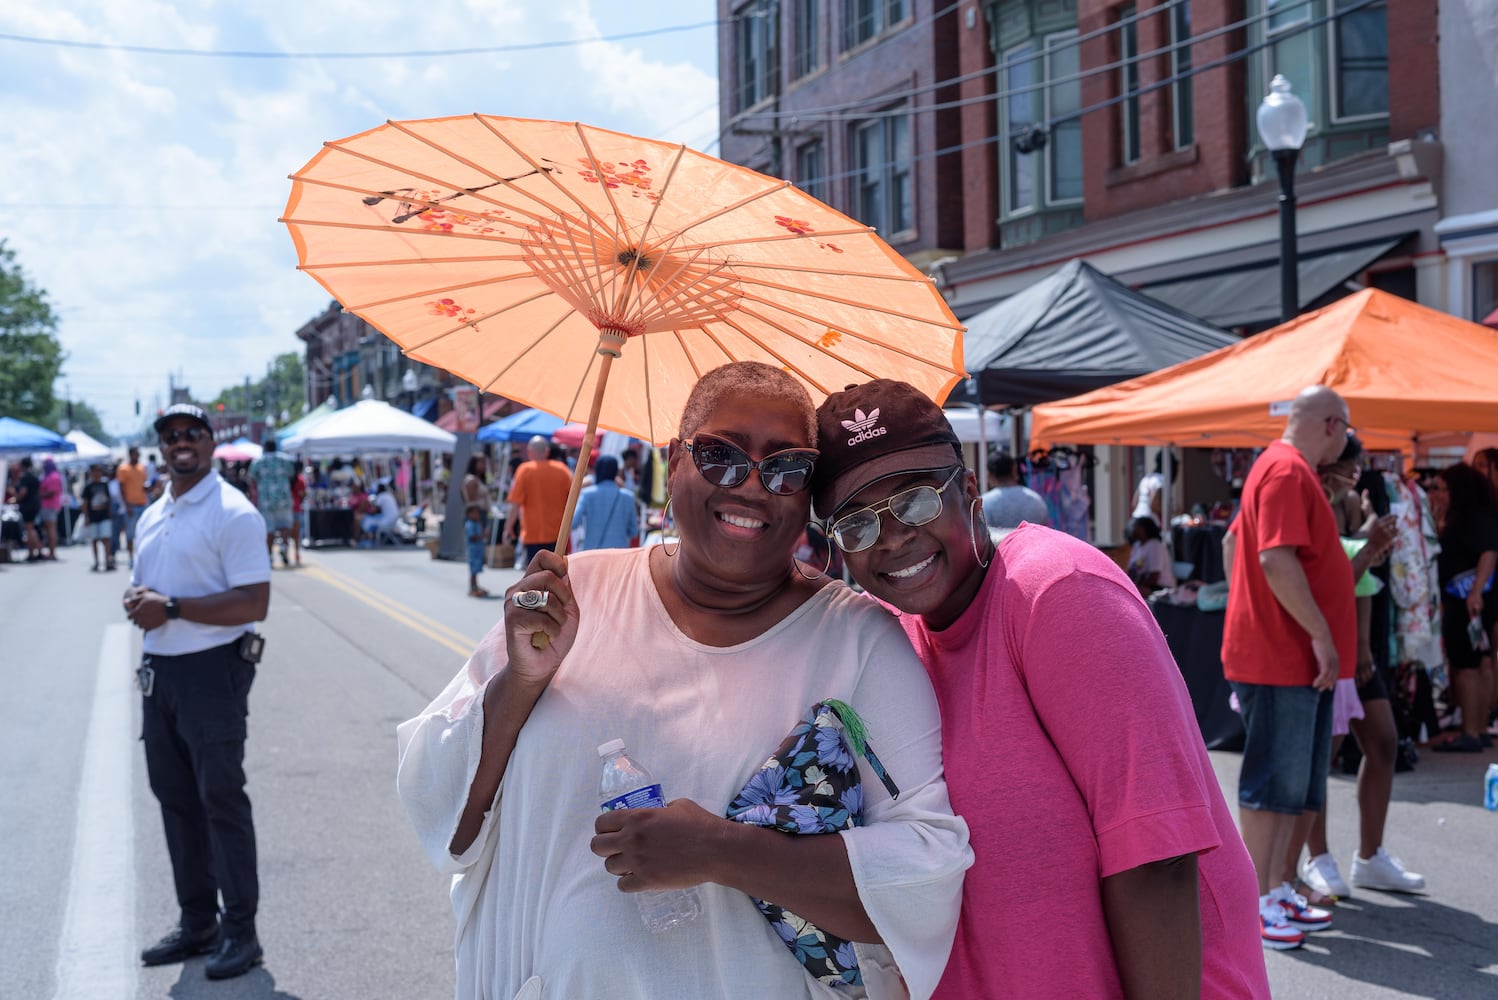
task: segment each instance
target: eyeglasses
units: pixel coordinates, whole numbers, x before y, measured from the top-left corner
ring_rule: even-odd
[[[209,430],[199,425],[194,424],[184,428],[178,428],[160,432],[158,436],[161,443],[167,445],[172,445],[184,439],[190,443],[198,443],[209,435]]]
[[[755,461],[742,449],[730,442],[707,434],[698,434],[692,440],[683,442],[699,472],[710,483],[719,488],[730,489],[740,486],[747,480],[751,468],[758,470],[762,485],[771,494],[787,496],[802,492],[809,486],[819,452],[813,449],[789,449],[777,452]]]
[[[1345,426],[1347,436],[1351,437],[1356,434],[1356,428],[1349,423],[1347,419],[1338,415],[1327,416],[1326,420],[1329,426],[1335,422],[1339,422]]]
[[[860,552],[874,545],[881,534],[880,512],[886,510],[901,523],[911,527],[920,527],[938,518],[943,511],[942,494],[957,478],[963,470],[960,466],[954,468],[940,488],[925,484],[894,494],[882,503],[863,508],[838,519],[831,524],[828,532],[839,548],[848,553]]]

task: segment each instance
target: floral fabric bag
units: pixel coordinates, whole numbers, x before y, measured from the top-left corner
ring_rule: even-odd
[[[813,706],[731,803],[726,816],[732,820],[776,829],[789,834],[827,834],[862,824],[864,794],[855,757],[862,755],[894,799],[900,793],[867,742],[864,724],[848,704],[828,699]],[[854,945],[775,904],[754,898],[756,904],[794,956],[814,978],[833,989],[863,986]]]

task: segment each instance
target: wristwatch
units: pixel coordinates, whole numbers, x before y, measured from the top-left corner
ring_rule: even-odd
[[[174,597],[169,597],[165,605],[165,615],[168,620],[175,620],[180,618],[181,610],[178,599]]]

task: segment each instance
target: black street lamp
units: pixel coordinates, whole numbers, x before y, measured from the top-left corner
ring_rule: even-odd
[[[1298,252],[1296,238],[1294,175],[1297,159],[1309,127],[1306,110],[1303,104],[1291,91],[1289,82],[1283,75],[1275,74],[1269,91],[1257,110],[1257,126],[1262,141],[1275,160],[1280,187],[1279,204],[1280,234],[1281,320],[1286,322],[1299,314],[1298,271]]]

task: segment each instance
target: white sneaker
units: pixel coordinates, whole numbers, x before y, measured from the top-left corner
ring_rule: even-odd
[[[1288,950],[1301,947],[1304,942],[1304,934],[1289,923],[1284,910],[1271,896],[1260,897],[1261,939],[1264,947],[1274,950]]]
[[[1301,869],[1300,875],[1305,884],[1322,895],[1346,898],[1351,896],[1351,890],[1341,875],[1335,858],[1328,852],[1307,859]]]
[[[1426,884],[1424,877],[1420,874],[1407,871],[1401,861],[1380,846],[1373,857],[1366,860],[1355,854],[1352,865],[1351,883],[1361,888],[1403,892],[1416,892],[1424,889]]]

